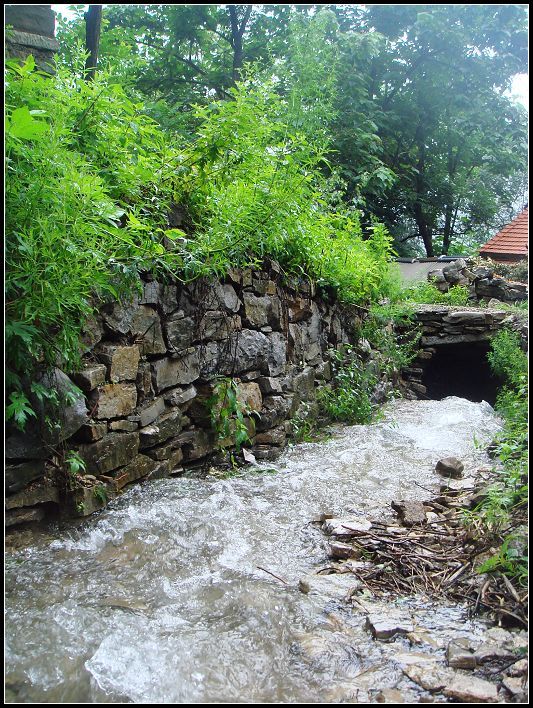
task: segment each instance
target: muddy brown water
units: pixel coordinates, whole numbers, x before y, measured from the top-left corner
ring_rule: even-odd
[[[8,702],[165,703],[241,702],[367,702],[378,689],[398,683],[402,665],[415,650],[404,637],[391,642],[375,642],[367,630],[361,610],[327,594],[301,594],[297,581],[327,564],[327,540],[311,519],[321,512],[386,518],[392,499],[428,499],[441,482],[433,470],[438,458],[454,454],[465,462],[466,473],[488,462],[483,449],[502,425],[489,404],[452,397],[439,401],[391,401],[384,409],[384,419],[372,425],[337,428],[326,442],[294,445],[275,464],[256,467],[241,478],[160,480],[133,487],[101,513],[78,526],[64,526],[6,557],[6,681]],[[486,627],[481,620],[470,621],[463,607],[419,597],[390,599],[375,606],[383,613],[400,610],[412,617],[424,652],[442,657],[446,641],[456,636],[476,636]]]

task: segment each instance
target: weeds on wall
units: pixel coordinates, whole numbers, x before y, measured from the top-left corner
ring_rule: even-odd
[[[219,449],[223,450],[229,447],[236,447],[236,453],[240,453],[243,445],[250,442],[255,432],[255,421],[250,417],[251,411],[249,407],[239,399],[238,383],[233,379],[224,377],[218,379],[213,388],[213,394],[207,401],[207,406],[209,410],[211,425],[216,434],[216,443]]]
[[[384,227],[376,223],[363,235],[357,210],[337,207],[342,202],[331,194],[331,175],[323,134],[318,141],[298,127],[294,104],[283,100],[270,83],[250,78],[233,88],[233,100],[217,101],[196,109],[200,128],[192,143],[176,145],[176,136],[166,135],[146,113],[142,104],[100,72],[94,82],[83,81],[85,57],[81,54],[70,71],[60,66],[52,77],[36,70],[32,56],[23,64],[7,61],[6,104],[6,280],[8,417],[22,427],[34,413],[27,389],[39,371],[58,366],[70,372],[79,366],[79,337],[96,301],[126,297],[137,282],[139,272],[151,271],[188,281],[201,276],[221,276],[231,267],[258,264],[266,255],[280,260],[287,273],[303,274],[336,290],[341,300],[362,303],[379,296],[391,254],[391,239]],[[187,208],[193,226],[188,232],[168,226],[169,208],[178,201]]]

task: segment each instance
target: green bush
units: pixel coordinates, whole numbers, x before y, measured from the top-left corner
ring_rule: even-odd
[[[520,346],[520,338],[518,333],[503,329],[492,339],[490,352],[488,356],[493,371],[504,379],[505,385],[497,396],[496,409],[504,419],[504,430],[497,436],[495,453],[502,467],[499,479],[492,487],[486,499],[476,511],[476,516],[480,518],[488,529],[499,534],[501,546],[497,552],[479,568],[479,572],[499,571],[515,579],[522,585],[527,584],[527,559],[522,549],[527,546],[527,537],[524,529],[528,492],[528,403],[527,358]]]
[[[448,292],[444,293],[439,290],[435,285],[429,282],[421,282],[406,288],[401,297],[404,301],[421,304],[440,304],[464,306],[468,304],[469,298],[469,292],[467,287],[458,285],[451,286]]]

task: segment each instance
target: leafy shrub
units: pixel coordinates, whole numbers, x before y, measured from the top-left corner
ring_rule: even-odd
[[[161,132],[126,95],[119,86],[106,83],[105,78],[89,83],[60,68],[54,78],[35,70],[32,56],[22,65],[10,60],[7,64],[6,108],[6,314],[7,377],[9,401],[8,416],[22,426],[32,410],[26,392],[38,371],[57,365],[71,371],[79,363],[79,336],[85,320],[92,312],[94,298],[116,298],[129,292],[140,270],[180,266],[180,260],[175,253],[167,253],[160,242],[173,185],[172,151]]]
[[[183,180],[180,198],[187,206],[195,225],[195,238],[190,244],[190,269],[220,274],[230,266],[252,264],[266,255],[274,257],[290,272],[304,272],[322,285],[334,287],[344,301],[363,302],[379,295],[391,255],[391,239],[382,225],[374,224],[365,238],[360,225],[358,212],[348,209],[334,211],[330,208],[328,183],[323,173],[328,167],[323,140],[315,142],[292,125],[290,108],[276,93],[271,83],[256,83],[250,78],[232,90],[234,100],[214,103],[195,109],[201,122],[197,139],[185,152],[181,169]]]
[[[467,287],[458,285],[451,286],[448,292],[444,293],[439,290],[436,286],[429,282],[421,282],[406,288],[402,296],[403,299],[409,302],[421,304],[437,304],[456,305],[463,306],[468,304],[469,298],[469,292]]]
[[[371,400],[371,395],[378,379],[364,364],[357,355],[353,347],[348,346],[330,353],[333,371],[333,384],[331,388],[325,387],[319,389],[317,393],[317,399],[323,413],[331,420],[345,422],[351,424],[362,424],[371,422],[374,410]]]
[[[518,333],[503,329],[492,339],[490,352],[488,356],[493,371],[507,382],[497,396],[496,409],[504,419],[504,429],[497,437],[495,453],[503,467],[499,479],[492,487],[485,502],[476,510],[476,514],[489,529],[500,534],[501,548],[479,568],[480,572],[498,571],[517,579],[520,584],[525,585],[527,581],[527,559],[521,548],[527,547],[527,538],[524,531],[520,529],[520,514],[525,514],[528,496],[527,472],[528,468],[528,405],[527,358],[520,346],[520,338]]]

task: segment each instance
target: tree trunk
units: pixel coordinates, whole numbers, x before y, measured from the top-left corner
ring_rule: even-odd
[[[231,34],[231,43],[234,53],[233,57],[232,76],[233,82],[239,80],[244,57],[243,48],[243,38],[244,32],[253,8],[253,5],[246,6],[246,10],[240,25],[237,12],[237,6],[229,5],[228,9],[230,14]]]
[[[415,219],[419,232],[419,234],[423,241],[427,257],[434,257],[433,247],[432,232],[431,226],[428,222],[423,209],[423,202],[425,186],[424,183],[425,159],[425,134],[421,123],[417,129],[415,139],[417,144],[419,157],[417,165],[416,184],[416,198],[413,209]]]
[[[86,29],[86,49],[90,52],[85,65],[86,73],[86,80],[90,81],[94,79],[98,61],[99,48],[101,29],[102,9],[102,5],[90,5],[85,15]]]

